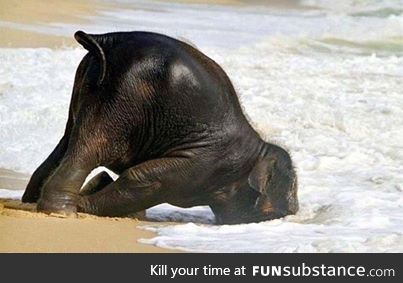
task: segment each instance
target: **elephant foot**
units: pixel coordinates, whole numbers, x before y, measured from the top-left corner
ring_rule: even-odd
[[[31,176],[31,179],[27,186],[21,199],[22,202],[25,203],[36,203],[38,200],[40,196],[41,191],[41,187],[42,185],[35,180],[37,179],[33,179]]]
[[[77,214],[77,208],[78,196],[76,195],[65,194],[58,193],[60,194],[53,194],[50,196],[42,196],[39,200],[37,206],[37,211],[42,212],[48,214],[53,214],[64,215],[69,216]]]
[[[22,202],[25,203],[35,203],[37,202],[39,198],[39,194],[35,194],[29,193],[27,190],[23,195],[21,199]]]

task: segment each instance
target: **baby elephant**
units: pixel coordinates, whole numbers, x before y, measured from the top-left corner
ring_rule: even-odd
[[[297,192],[297,178],[289,154],[278,146],[263,141],[244,116],[235,91],[228,77],[218,64],[196,49],[185,43],[163,35],[147,32],[120,32],[95,35],[77,31],[74,38],[88,51],[79,65],[76,74],[65,133],[55,149],[33,174],[22,198],[23,202],[37,202],[38,211],[71,214],[82,212],[103,216],[125,216],[164,203],[185,207],[204,205],[210,206],[219,224],[229,224],[255,222],[273,219],[296,213],[298,209]],[[86,186],[82,186],[89,173],[98,166],[105,166],[120,176],[115,182],[106,172],[99,173]]]

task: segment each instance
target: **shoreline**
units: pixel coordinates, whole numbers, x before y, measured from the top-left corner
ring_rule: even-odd
[[[68,36],[59,34],[50,34],[41,30],[41,27],[51,27],[53,23],[64,24],[77,24],[89,22],[89,17],[96,15],[101,9],[113,9],[113,4],[109,4],[98,0],[90,0],[86,1],[74,0],[65,1],[61,0],[6,0],[1,3],[0,16],[0,27],[2,30],[2,36],[0,39],[0,47],[9,47],[14,48],[29,47],[33,48],[42,47],[55,48],[75,46],[75,41],[72,35]],[[28,26],[33,28],[29,30],[20,26]]]
[[[96,26],[97,17],[104,11],[112,11],[120,9],[136,10],[140,9],[138,3],[122,2],[111,2],[99,0],[90,0],[86,1],[74,0],[65,1],[61,0],[4,0],[0,5],[0,27],[2,30],[2,37],[0,37],[0,48],[36,48],[43,47],[50,48],[77,47],[78,45],[73,37],[73,32],[67,34],[62,26],[74,26],[74,30],[80,29],[80,26]],[[299,9],[304,9],[305,6],[301,5],[297,0],[268,0],[270,1],[258,0],[249,1],[243,0],[209,0],[205,1],[197,0],[157,0],[156,3],[166,4],[171,3],[186,5],[232,6],[235,7],[258,6],[262,6],[282,9],[286,8]],[[112,26],[110,31],[114,31]]]
[[[28,183],[30,175],[22,173],[11,170],[10,169],[0,168],[0,189],[15,190],[21,190],[25,189],[25,188]]]

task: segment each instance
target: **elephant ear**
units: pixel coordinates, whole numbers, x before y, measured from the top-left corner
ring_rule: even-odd
[[[268,188],[272,173],[272,170],[275,164],[275,160],[263,159],[258,162],[253,169],[250,174],[248,180],[248,182],[251,188],[252,188],[256,191],[262,194],[265,194],[267,189]]]
[[[85,32],[81,31],[77,31],[74,35],[74,37],[77,41],[79,43],[87,50],[92,54],[96,56],[99,61],[100,65],[100,70],[97,81],[97,86],[101,86],[105,78],[107,69],[106,59],[105,54],[101,46],[97,41],[96,35],[86,34]]]

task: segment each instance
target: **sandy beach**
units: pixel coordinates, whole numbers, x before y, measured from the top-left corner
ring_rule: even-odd
[[[138,228],[138,226],[148,223],[134,218],[117,218],[97,217],[92,215],[80,214],[76,217],[65,218],[59,215],[48,215],[36,212],[35,204],[24,204],[17,200],[0,199],[0,252],[39,252],[43,253],[56,252],[68,253],[72,252],[113,253],[125,252],[142,253],[150,253],[175,252],[175,251],[138,243],[138,239],[154,237],[155,233]],[[24,188],[28,179],[27,175],[0,168],[0,188],[6,188],[12,190],[19,190]]]

